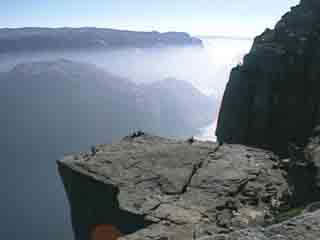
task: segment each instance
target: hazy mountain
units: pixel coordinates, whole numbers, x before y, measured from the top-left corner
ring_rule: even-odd
[[[66,60],[37,62],[18,65],[9,72],[2,74],[1,87],[2,109],[8,114],[3,114],[1,120],[12,125],[12,119],[16,119],[20,115],[24,122],[36,123],[35,119],[41,119],[41,124],[34,124],[38,130],[40,126],[47,127],[55,131],[66,127],[71,133],[73,138],[86,129],[87,138],[96,136],[97,132],[103,131],[108,132],[109,140],[113,139],[115,136],[120,137],[135,129],[146,128],[150,131],[155,131],[159,134],[168,133],[179,136],[177,127],[181,128],[185,134],[209,123],[212,119],[211,111],[207,111],[214,108],[210,98],[204,95],[187,82],[169,78],[152,84],[136,85],[127,79],[115,76],[93,65]],[[54,126],[60,129],[52,128]]]
[[[0,29],[0,53],[28,51],[47,51],[93,49],[111,49],[127,47],[140,48],[158,47],[186,45],[202,45],[201,40],[192,37],[186,33],[174,32],[160,33],[155,31],[151,32],[138,32],[99,28],[17,28],[15,29]]]
[[[187,136],[192,134],[192,130],[205,126],[212,122],[214,118],[215,109],[218,107],[218,101],[211,97],[204,95],[189,82],[181,81],[172,78],[168,78],[145,86],[145,97],[148,108],[152,113],[153,118],[155,119],[152,124],[157,127],[159,133],[163,132],[168,136],[172,136],[176,135],[181,136]],[[165,128],[162,126],[171,126]]]
[[[115,76],[93,65],[65,60],[37,62],[16,65],[11,71],[0,74],[0,127],[1,135],[0,146],[2,154],[1,194],[2,198],[0,210],[6,222],[2,222],[1,232],[4,239],[19,239],[26,235],[30,239],[71,239],[71,230],[65,196],[55,169],[55,161],[65,153],[86,150],[92,145],[99,143],[110,143],[138,129],[146,130],[157,135],[181,137],[195,134],[198,127],[204,126],[213,120],[214,108],[213,98],[207,97],[202,94],[187,82],[169,79],[146,85],[136,85],[127,79]]]

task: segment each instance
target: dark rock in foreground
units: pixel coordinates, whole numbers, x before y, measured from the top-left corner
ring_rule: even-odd
[[[296,206],[303,205],[307,204],[311,202],[319,201],[320,197],[320,139],[319,126],[313,133],[305,147],[300,147],[293,145],[289,145],[289,153],[290,157],[288,167],[288,179],[291,186],[294,186],[292,200],[293,198],[292,204]]]
[[[219,146],[214,142],[182,141],[170,140],[143,134],[124,138],[120,143],[111,145],[99,145],[92,148],[90,152],[67,156],[63,160],[58,161],[59,171],[62,177],[70,203],[75,239],[88,240],[99,226],[112,226],[128,240],[149,239],[191,239],[221,233],[226,233],[246,227],[270,223],[283,204],[283,200],[288,196],[288,184],[284,177],[284,171],[280,169],[278,158],[270,152],[253,148],[237,145],[225,145]]]
[[[297,145],[305,145],[314,127],[320,124],[320,99],[318,91],[320,87],[320,73],[319,69],[320,49],[320,11],[318,1],[310,0],[302,0],[298,6],[291,8],[290,12],[284,15],[276,25],[274,30],[267,29],[264,33],[256,38],[250,53],[244,59],[243,63],[232,70],[229,82],[226,89],[220,113],[217,131],[218,140],[223,142],[257,146],[267,148],[284,155],[288,154],[288,143],[293,143]]]

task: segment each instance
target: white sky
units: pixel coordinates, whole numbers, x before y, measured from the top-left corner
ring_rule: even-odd
[[[0,27],[22,27],[26,26],[43,27],[61,27],[65,26],[74,27],[91,26],[104,27],[133,30],[181,31],[188,32],[194,35],[220,35],[252,37],[260,33],[267,27],[273,27],[280,17],[288,11],[291,6],[298,4],[299,0],[270,0],[266,1],[250,0],[134,0],[62,0],[1,0],[1,4]]]

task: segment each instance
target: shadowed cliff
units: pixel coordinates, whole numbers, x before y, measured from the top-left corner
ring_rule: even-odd
[[[319,132],[320,116],[320,99],[318,91],[320,87],[320,73],[319,69],[320,51],[320,5],[318,1],[308,0],[302,0],[300,4],[284,15],[273,30],[269,29],[256,38],[249,54],[245,56],[243,63],[233,69],[225,92],[220,112],[216,134],[220,142],[244,144],[270,149],[288,159],[288,168],[289,180],[295,186],[293,192],[295,196],[294,201],[296,205],[319,200],[320,172]]]
[[[250,53],[246,55],[242,64],[233,69],[225,92],[220,112],[216,134],[220,142],[237,143],[252,145],[268,148],[282,154],[288,154],[288,143],[293,143],[299,145],[305,145],[314,127],[320,123],[320,100],[318,92],[320,85],[320,73],[318,64],[320,57],[320,17],[319,2],[310,0],[303,0],[300,5],[291,8],[290,12],[286,13],[273,29],[266,29],[264,33],[256,37]]]

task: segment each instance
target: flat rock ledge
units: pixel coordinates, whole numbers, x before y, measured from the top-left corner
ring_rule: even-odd
[[[59,172],[62,178],[70,204],[73,228],[76,240],[83,240],[94,239],[93,235],[98,226],[112,226],[119,234],[122,240],[161,239],[179,240],[194,239],[213,236],[217,234],[227,234],[240,229],[268,224],[273,221],[274,217],[285,204],[290,192],[286,177],[286,172],[282,169],[278,157],[269,151],[238,145],[221,145],[211,142],[202,142],[194,140],[180,141],[142,134],[124,138],[120,143],[109,145],[100,145],[93,147],[90,152],[69,155],[58,161]]]

